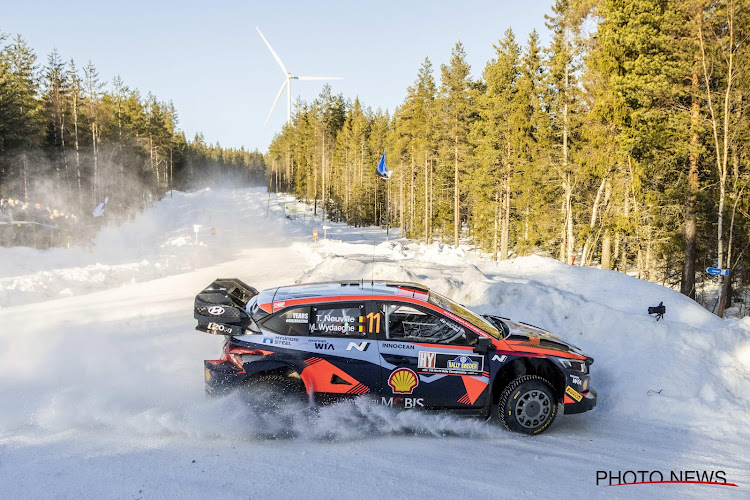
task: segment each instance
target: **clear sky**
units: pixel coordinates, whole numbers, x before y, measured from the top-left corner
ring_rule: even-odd
[[[198,130],[203,132],[207,142],[217,142],[226,147],[243,147],[263,152],[286,119],[285,95],[280,101],[266,127],[264,122],[284,75],[254,29],[257,24],[292,74],[314,76],[338,76],[345,79],[331,82],[333,92],[352,99],[358,97],[367,106],[393,111],[404,99],[407,87],[413,83],[423,58],[430,57],[439,80],[439,65],[448,62],[453,45],[460,40],[464,45],[475,79],[494,54],[493,46],[510,26],[523,44],[533,28],[538,31],[545,45],[549,37],[544,24],[544,14],[549,13],[552,0],[353,1],[334,0],[316,1],[153,1],[131,0],[123,2],[59,1],[7,2],[0,17],[0,31],[23,36],[38,55],[40,64],[46,64],[47,55],[55,46],[65,59],[74,58],[80,67],[90,59],[106,82],[119,74],[128,86],[155,93],[161,101],[173,100],[181,118],[179,125],[190,139]],[[325,82],[294,80],[293,95],[309,102],[317,96]]]

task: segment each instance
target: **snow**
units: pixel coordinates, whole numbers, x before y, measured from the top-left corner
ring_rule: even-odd
[[[750,318],[723,321],[675,291],[615,272],[570,266],[537,255],[500,262],[487,261],[469,247],[411,242],[375,228],[355,228],[328,222],[328,239],[312,243],[313,228],[323,234],[320,216],[291,221],[283,216],[284,195],[269,197],[262,188],[175,193],[125,225],[105,227],[90,248],[56,249],[0,248],[0,490],[6,498],[72,497],[137,498],[180,496],[376,498],[556,495],[601,493],[632,496],[715,497],[747,496],[750,479]],[[217,356],[222,338],[196,332],[191,309],[195,294],[217,277],[236,277],[260,289],[284,284],[339,279],[389,279],[421,282],[473,309],[531,323],[561,336],[594,357],[592,384],[599,392],[598,408],[580,415],[560,416],[545,434],[531,438],[513,434],[494,424],[438,413],[395,411],[371,404],[366,398],[312,410],[304,402],[290,401],[273,410],[261,396],[235,394],[215,401],[203,397],[202,361]],[[739,488],[698,485],[643,485],[602,489],[596,485],[596,470],[722,470]],[[646,309],[664,301],[667,316],[657,322]],[[196,241],[193,225],[201,225]]]

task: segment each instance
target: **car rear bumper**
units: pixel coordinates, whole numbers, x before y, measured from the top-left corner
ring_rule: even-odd
[[[597,398],[597,392],[591,387],[588,392],[580,393],[581,398],[578,402],[572,397],[566,394],[564,398],[564,414],[573,414],[582,413],[591,410],[596,406]]]
[[[242,371],[240,372],[228,362],[209,360],[204,360],[204,370],[205,388],[207,396],[217,396],[225,394],[243,383],[247,376],[246,372]]]

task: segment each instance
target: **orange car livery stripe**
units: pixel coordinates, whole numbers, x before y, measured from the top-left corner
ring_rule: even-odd
[[[513,341],[506,341],[510,348],[517,352],[530,353],[537,353],[537,354],[581,360],[585,360],[587,356],[583,356],[576,354],[563,351],[534,347],[530,346],[526,343],[517,343]]]

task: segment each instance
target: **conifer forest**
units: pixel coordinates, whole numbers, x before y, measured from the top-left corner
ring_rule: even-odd
[[[324,218],[357,226],[376,225],[400,229],[403,236],[422,243],[469,244],[497,260],[533,254],[549,256],[570,264],[616,270],[672,287],[701,302],[707,266],[731,270],[731,300],[741,300],[750,276],[750,3],[745,0],[556,0],[546,16],[546,32],[519,39],[511,28],[498,34],[493,57],[483,68],[469,68],[465,48],[459,40],[441,62],[424,59],[402,101],[391,110],[373,109],[356,97],[337,94],[327,84],[314,102],[296,101],[291,120],[276,135],[265,154],[206,143],[200,134],[189,140],[179,128],[179,114],[171,103],[129,87],[120,77],[104,82],[92,61],[82,65],[54,51],[41,61],[20,35],[0,34],[0,196],[25,203],[56,204],[81,217],[108,196],[111,214],[123,219],[171,190],[204,187],[219,178],[267,186],[270,191],[289,192],[312,205]],[[375,167],[384,152],[392,175],[388,180],[376,175]]]
[[[740,290],[750,277],[750,74],[750,8],[745,0],[557,0],[545,18],[549,42],[545,47],[536,31],[522,41],[508,28],[494,45],[495,55],[474,79],[460,40],[439,66],[425,58],[403,102],[391,113],[334,94],[327,87],[313,103],[299,101],[291,123],[275,137],[265,158],[272,189],[291,192],[325,210],[329,218],[359,225],[399,226],[406,237],[426,243],[467,241],[499,260],[533,253],[550,256],[567,263],[629,272],[643,279],[671,286],[698,300],[707,266],[732,269],[733,290]],[[384,151],[393,177],[387,180],[377,177],[374,167]]]
[[[190,140],[178,127],[179,115],[172,103],[161,101],[151,93],[144,95],[128,86],[118,75],[108,82],[101,79],[92,61],[82,66],[54,50],[42,62],[21,35],[0,34],[0,194],[6,204],[11,200],[15,220],[24,211],[33,211],[36,206],[75,216],[76,224],[90,223],[92,209],[108,197],[107,215],[122,220],[173,190],[208,186],[219,181],[265,184],[263,157],[260,152],[222,148],[219,144],[207,144],[200,133]]]

